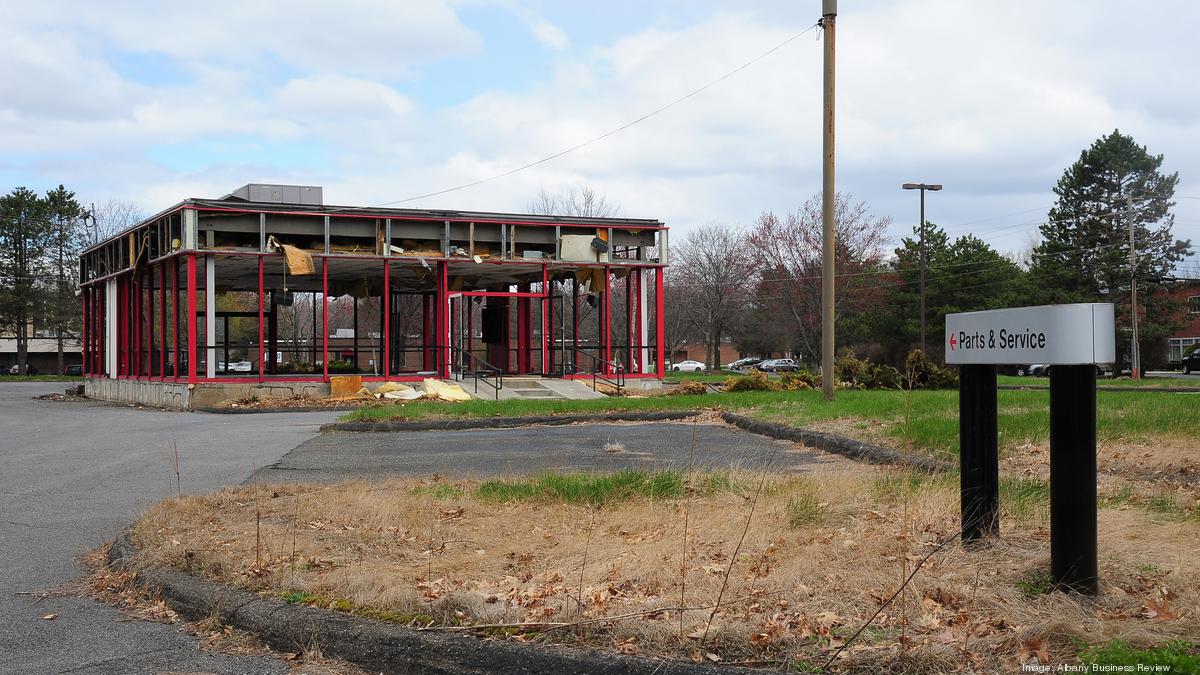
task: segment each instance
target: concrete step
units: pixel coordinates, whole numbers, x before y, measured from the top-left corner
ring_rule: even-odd
[[[523,398],[552,399],[561,399],[566,398],[554,391],[544,388],[510,388],[507,384],[502,391],[510,391],[516,395]]]

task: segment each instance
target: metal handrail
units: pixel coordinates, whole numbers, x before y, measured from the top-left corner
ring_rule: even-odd
[[[480,379],[487,385],[493,387],[496,401],[498,400],[499,392],[503,387],[503,370],[476,356],[464,348],[454,348],[460,357],[458,372],[461,379],[465,379],[468,374],[475,380],[474,390],[477,395]],[[492,377],[496,378],[494,382],[488,379]]]
[[[593,379],[593,391],[597,390],[597,384],[601,381],[614,387],[620,396],[625,385],[625,370],[623,365],[607,361],[597,356],[584,351],[580,348],[568,346],[563,347],[575,354],[586,356],[594,361],[594,367],[590,372]],[[563,363],[564,373],[568,365],[575,374],[580,371],[576,360],[572,359],[571,364]],[[612,375],[601,373],[604,367],[608,368]]]

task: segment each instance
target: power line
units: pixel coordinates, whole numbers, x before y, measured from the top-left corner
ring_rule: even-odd
[[[817,28],[817,23],[804,30],[795,34],[741,65],[704,85],[685,94],[643,115],[609,131],[578,144],[510,170],[488,177],[437,191],[378,204],[371,207],[358,207],[354,210],[381,207],[409,202],[440,195],[476,186],[509,176],[569,154],[617,134],[665,111],[701,93],[751,66]]]

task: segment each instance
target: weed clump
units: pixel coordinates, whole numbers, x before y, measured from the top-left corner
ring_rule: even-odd
[[[780,385],[769,378],[766,373],[754,369],[748,376],[732,377],[728,378],[724,383],[724,390],[728,392],[761,391],[779,391]]]
[[[668,395],[699,395],[707,393],[707,386],[701,381],[685,381],[668,391]]]

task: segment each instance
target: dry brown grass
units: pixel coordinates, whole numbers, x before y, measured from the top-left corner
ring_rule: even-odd
[[[631,500],[595,509],[546,501],[499,504],[472,496],[475,483],[408,480],[323,486],[253,486],[163,501],[137,523],[141,565],[174,565],[237,586],[420,627],[533,623],[523,639],[600,642],[627,652],[694,658],[710,653],[728,662],[775,663],[790,656],[818,665],[900,585],[904,572],[958,527],[957,479],[907,480],[899,471],[845,466],[826,473],[768,478],[737,559],[730,561],[752,504],[746,490],[693,495],[690,500]],[[1200,524],[1126,506],[1100,512],[1104,595],[1095,601],[1056,593],[1028,596],[1020,587],[1049,566],[1046,509],[1007,503],[1002,538],[988,547],[964,550],[957,542],[931,557],[896,604],[887,608],[838,661],[841,668],[917,672],[952,670],[965,662],[985,671],[1014,665],[1028,639],[1045,639],[1053,662],[1074,660],[1073,637],[1093,644],[1117,636],[1137,645],[1200,634],[1196,611],[1200,604]],[[728,568],[730,581],[703,650],[698,643]],[[1165,597],[1177,619],[1153,621],[1146,606]],[[688,511],[686,579],[680,578],[685,507]],[[760,476],[742,475],[737,480],[752,491]],[[261,509],[261,545],[256,552],[257,509]],[[901,516],[905,490],[909,490],[907,527]],[[679,611],[681,581],[686,581],[685,610]],[[635,618],[598,622],[592,620],[640,613]],[[681,615],[686,637],[677,634]]]

